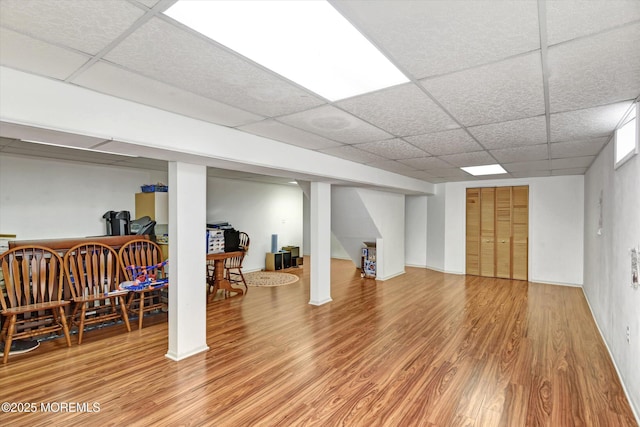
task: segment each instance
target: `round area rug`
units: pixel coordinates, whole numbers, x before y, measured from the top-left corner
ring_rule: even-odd
[[[271,287],[282,286],[294,283],[298,281],[299,277],[293,274],[269,271],[258,271],[254,272],[245,273],[244,277],[248,286],[261,287]]]

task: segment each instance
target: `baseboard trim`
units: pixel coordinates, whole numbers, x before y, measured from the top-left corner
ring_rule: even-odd
[[[209,347],[206,345],[199,347],[192,350],[188,352],[178,355],[176,353],[169,351],[169,352],[165,354],[165,357],[171,360],[175,361],[179,361],[197,354],[200,353],[205,352],[209,350]]]
[[[631,400],[630,395],[619,369],[615,359],[612,353],[608,343],[604,336],[596,318],[587,294],[584,292],[584,288],[581,287],[584,296],[597,329],[606,348],[609,354],[611,360],[613,364],[623,389],[628,402],[635,417],[637,423],[640,425],[640,409],[636,408]]]

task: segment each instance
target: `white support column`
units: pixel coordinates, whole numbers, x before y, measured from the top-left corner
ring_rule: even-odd
[[[311,280],[310,289],[310,304],[315,305],[321,305],[326,303],[332,301],[330,293],[331,261],[331,185],[326,183],[312,181],[310,195],[310,276]]]
[[[169,293],[169,342],[167,358],[177,361],[209,349],[206,342],[206,292],[204,284],[206,265],[205,231],[206,227],[206,166],[177,162],[169,162],[169,276],[170,280]]]

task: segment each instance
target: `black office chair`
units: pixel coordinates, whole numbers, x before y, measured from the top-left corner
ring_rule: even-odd
[[[138,235],[155,235],[155,229],[156,221],[151,220],[150,216],[144,216],[140,218],[135,220],[131,220],[130,227],[131,234]]]

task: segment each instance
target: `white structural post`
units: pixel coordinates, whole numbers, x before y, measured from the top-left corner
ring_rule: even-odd
[[[203,285],[206,267],[205,231],[206,227],[206,166],[177,162],[169,162],[169,331],[168,350],[166,357],[177,361],[209,349],[206,342],[206,295]]]
[[[326,183],[312,181],[310,195],[310,276],[311,280],[310,289],[310,304],[315,305],[321,305],[331,301],[330,288],[331,264],[331,185]]]

